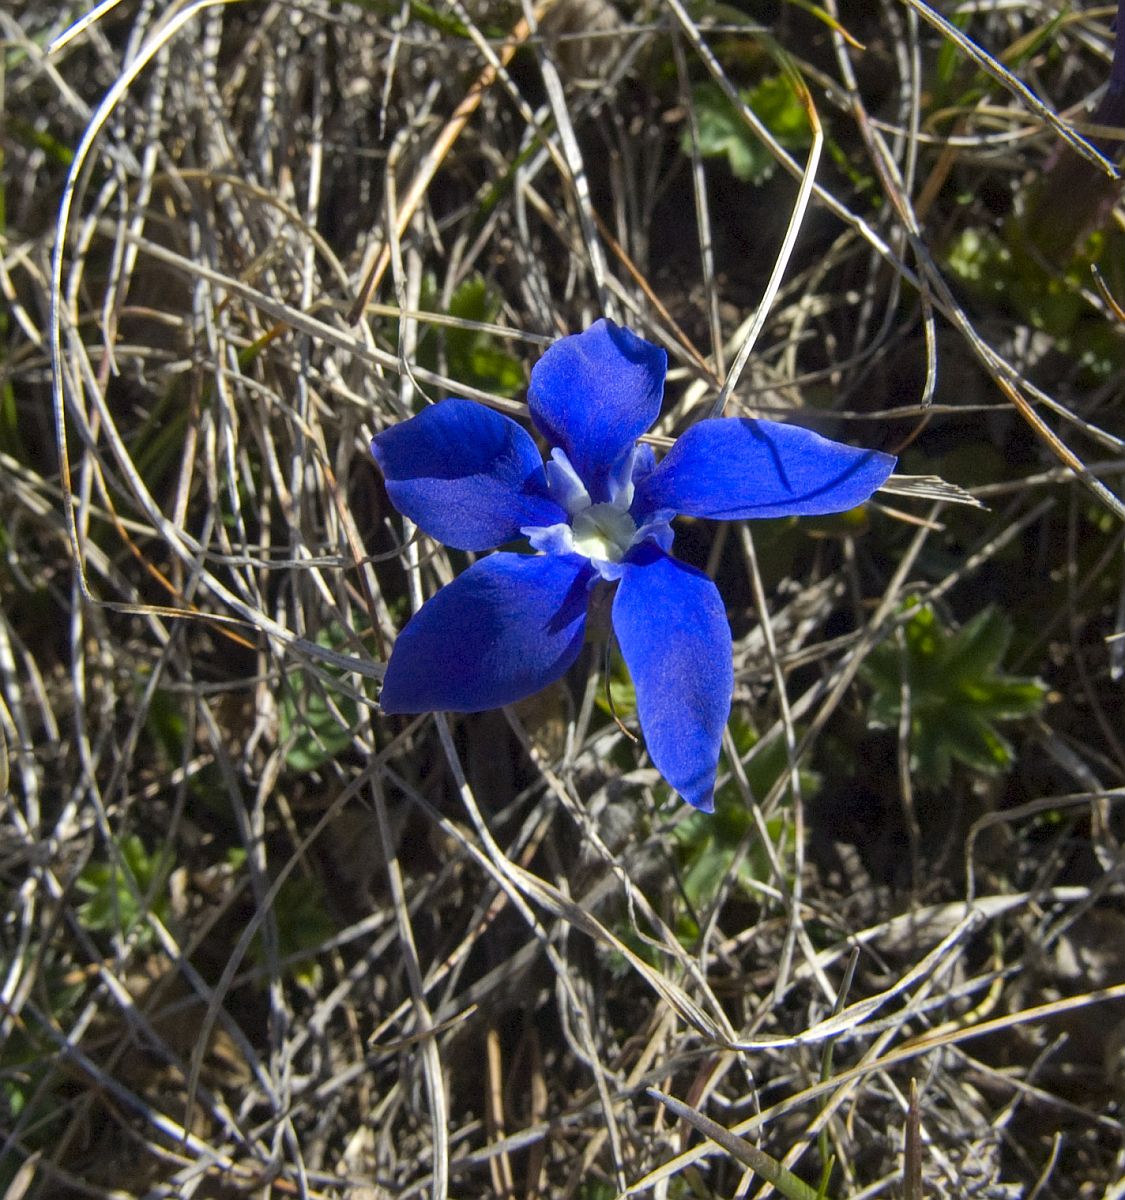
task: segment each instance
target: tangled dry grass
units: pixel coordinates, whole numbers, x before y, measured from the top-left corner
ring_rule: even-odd
[[[1104,83],[1112,44],[1107,9],[1009,3],[945,6],[946,21],[919,3],[715,6],[564,0],[552,4],[195,0],[82,5],[11,0],[0,13],[3,94],[0,375],[0,729],[3,735],[0,1179],[12,1198],[69,1196],[792,1196],[793,1180],[767,1181],[773,1160],[830,1196],[1121,1197],[1125,950],[1122,892],[1122,376],[1089,374],[1078,343],[1046,329],[1006,294],[972,295],[951,281],[950,246],[1001,221],[1065,145],[1101,179],[1109,167],[1075,132]],[[426,400],[457,393],[523,415],[521,380],[544,344],[606,312],[667,347],[672,366],[661,437],[714,409],[804,419],[845,440],[902,451],[914,475],[941,474],[989,506],[973,510],[936,485],[901,485],[860,517],[803,528],[684,527],[676,549],[721,579],[736,640],[736,700],[723,774],[737,821],[721,853],[664,793],[640,746],[603,709],[597,651],[551,692],[503,713],[387,720],[376,706],[380,668],[406,615],[466,560],[401,528],[366,452],[370,435]],[[897,730],[872,729],[864,664],[926,608],[956,630],[992,603],[1017,629],[1007,668],[1051,689],[1040,715],[1008,728],[1015,762],[993,775],[959,763],[940,787],[911,766],[909,695]],[[754,187],[703,155],[694,87],[709,79],[732,97],[778,54],[800,71],[824,137],[784,144],[742,105],[779,168]],[[1119,262],[1101,276],[1045,275],[1110,347],[1121,335]],[[753,1140],[764,1164],[703,1139],[651,1087]],[[957,104],[936,110],[945,77],[966,80]]]

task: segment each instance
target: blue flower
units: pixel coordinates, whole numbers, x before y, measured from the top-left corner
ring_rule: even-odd
[[[670,556],[675,515],[727,520],[824,514],[860,505],[884,482],[896,463],[890,455],[848,447],[796,426],[742,418],[703,420],[688,429],[658,464],[651,446],[637,442],[659,415],[667,363],[666,351],[603,318],[584,332],[553,343],[533,368],[527,404],[535,426],[552,449],[545,465],[530,434],[506,416],[466,399],[448,398],[376,436],[371,447],[393,505],[428,535],[456,549],[482,552],[524,536],[537,554],[499,552],[480,559],[423,605],[399,634],[386,670],[380,704],[385,712],[477,711],[513,703],[557,680],[574,663],[584,642],[588,593],[598,584],[617,585],[611,609],[614,632],[635,685],[640,723],[652,762],[687,802],[711,812],[720,745],[733,693],[732,639],[719,592],[708,576]]]

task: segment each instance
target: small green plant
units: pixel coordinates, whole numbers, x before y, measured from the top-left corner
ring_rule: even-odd
[[[732,173],[740,180],[758,185],[767,181],[777,168],[774,158],[742,120],[727,95],[713,82],[703,82],[693,89],[692,100],[697,122],[700,153],[705,157],[725,157]],[[811,136],[807,115],[789,79],[783,73],[765,76],[755,87],[739,93],[743,100],[784,147],[792,150],[809,146]],[[682,149],[685,154],[691,153],[691,131],[685,128],[682,138]]]
[[[481,330],[453,326],[429,328],[420,340],[416,356],[419,365],[434,372],[439,368],[438,338],[444,341],[446,367],[450,378],[500,396],[511,397],[524,388],[524,370],[519,360],[502,349],[496,336]],[[464,280],[453,293],[449,305],[449,315],[462,320],[483,323],[495,323],[501,308],[501,299],[478,274]],[[436,285],[430,276],[423,290],[422,306],[432,308],[436,303]]]
[[[277,931],[277,953],[283,964],[283,974],[311,992],[315,992],[322,982],[323,972],[315,957],[338,928],[330,913],[324,889],[317,876],[293,874],[283,881],[273,899],[272,909]],[[234,876],[246,870],[246,851],[240,847],[230,847],[226,854],[226,867]],[[261,968],[268,965],[260,930],[251,941],[250,956]]]
[[[274,901],[278,935],[278,951],[282,960],[287,960],[286,974],[313,994],[322,983],[322,969],[314,956],[337,929],[328,911],[325,895],[318,881],[311,877],[290,877],[281,886]],[[261,939],[257,937],[252,945],[252,956],[260,963],[264,962]]]
[[[708,908],[733,870],[735,885],[751,895],[755,884],[770,879],[771,860],[753,829],[754,820],[737,783],[732,778],[716,790],[714,813],[694,812],[679,822],[672,833],[683,895],[689,910],[677,921],[677,931],[685,944],[691,944],[700,933],[691,914]],[[761,800],[772,791],[779,779],[790,770],[784,739],[776,736],[747,758],[760,739],[758,733],[738,712],[731,716],[728,727],[744,768],[752,796]],[[619,653],[611,657],[608,681],[608,700],[604,694],[596,700],[599,708],[625,722],[635,717],[636,691]],[[770,842],[783,862],[792,846],[794,833],[790,815],[791,792],[788,788],[780,806],[765,822]],[[820,776],[802,767],[799,777],[803,795],[807,800],[819,790]],[[727,763],[724,752],[720,775]],[[749,836],[749,846],[739,854]]]
[[[61,1064],[56,1043],[44,1032],[39,1020],[16,1018],[0,1046],[0,1120],[13,1136],[0,1160],[0,1196],[14,1195],[9,1189],[28,1153],[51,1147],[64,1134],[72,1118],[70,1103],[64,1094],[67,1084],[66,1067]],[[74,970],[52,945],[42,947],[39,992],[46,1002],[51,1022],[58,1028],[67,1027],[86,991],[87,975],[80,969]],[[8,955],[0,949],[0,973],[9,978],[14,965]]]
[[[617,1189],[611,1184],[603,1180],[590,1178],[580,1184],[577,1194],[579,1200],[610,1200],[617,1195]]]
[[[1075,359],[1097,380],[1114,377],[1125,361],[1125,347],[1119,334],[1086,297],[1092,264],[1103,264],[1116,281],[1120,256],[1125,244],[1118,231],[1101,231],[1090,236],[1065,269],[1052,268],[1039,253],[1038,240],[1027,239],[1018,222],[1012,221],[1002,235],[971,225],[960,232],[947,249],[947,263],[951,273],[976,300],[1005,307],[1019,321],[1053,336],[1057,348]]]
[[[166,884],[170,866],[167,856],[158,852],[150,854],[140,836],[132,834],[121,839],[117,846],[118,855],[109,859],[89,862],[76,881],[76,891],[85,898],[78,908],[79,920],[87,931],[126,936],[152,911],[161,921],[167,921],[169,906]],[[138,930],[138,939],[143,944],[153,937],[148,927]]]
[[[350,693],[304,671],[291,678],[280,704],[279,731],[287,766],[298,774],[314,771],[340,754],[350,745],[359,717],[358,703]],[[318,632],[316,639],[318,645],[335,650],[344,646],[347,637],[341,628],[331,626]],[[342,671],[326,665],[322,670],[329,679],[342,678]]]
[[[1036,714],[1042,706],[1048,689],[1036,678],[1007,675],[998,670],[1011,640],[1012,622],[994,607],[984,609],[958,630],[945,629],[931,606],[923,604],[902,629],[902,638],[885,642],[869,655],[860,671],[874,692],[868,718],[872,725],[896,730],[901,722],[904,702],[908,704],[910,765],[920,785],[939,788],[949,781],[953,761],[992,775],[1009,770],[1015,757],[1012,745],[997,729],[997,724]]]
[[[754,820],[738,786],[732,779],[716,791],[714,814],[693,813],[676,826],[674,837],[685,899],[696,913],[710,905],[733,870],[735,884],[751,895],[754,884],[770,879],[770,859],[753,830]],[[747,761],[745,768],[750,790],[757,800],[764,798],[789,769],[784,738],[775,737]],[[791,792],[787,790],[783,803],[765,822],[768,836],[779,858],[784,861],[792,847],[794,834],[790,813]],[[738,715],[732,717],[729,727],[741,759],[759,742],[759,734]],[[820,783],[815,772],[800,770],[801,791],[806,798],[814,794]],[[749,835],[750,846],[739,858],[739,851]]]

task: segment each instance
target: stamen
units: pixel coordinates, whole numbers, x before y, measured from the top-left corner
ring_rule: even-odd
[[[557,447],[552,449],[550,459],[545,465],[549,491],[552,497],[572,518],[578,513],[591,506],[592,501],[587,489],[563,450]]]

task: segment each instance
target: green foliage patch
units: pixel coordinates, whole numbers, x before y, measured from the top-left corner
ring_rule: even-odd
[[[418,365],[435,372],[440,368],[439,341],[444,344],[445,364],[449,377],[481,390],[505,397],[512,397],[523,388],[525,381],[523,366],[519,360],[504,350],[495,334],[461,325],[429,328],[420,340],[416,355]],[[501,310],[501,299],[482,277],[475,275],[464,280],[453,293],[449,305],[449,315],[463,321],[486,324],[495,322]],[[436,286],[432,276],[428,276],[423,291],[422,303],[426,308],[436,305]]]
[[[704,157],[724,157],[735,178],[757,185],[767,182],[776,169],[776,162],[768,150],[747,126],[725,92],[715,83],[709,81],[697,85],[691,94],[697,123],[699,150]],[[782,146],[792,150],[807,147],[811,139],[807,115],[789,79],[783,73],[765,76],[757,85],[739,93],[744,102],[762,121]],[[691,154],[691,131],[688,127],[682,135],[681,148],[685,154]]]
[[[84,899],[77,909],[79,921],[89,931],[126,936],[138,926],[150,911],[166,924],[169,913],[169,902],[165,884],[171,867],[167,856],[158,852],[151,853],[138,835],[130,834],[120,839],[116,847],[117,855],[89,862],[76,881],[76,890]],[[151,930],[145,928],[138,931],[138,937],[146,942],[153,938]]]
[[[770,857],[754,831],[754,820],[737,783],[732,779],[716,790],[714,814],[692,813],[677,825],[673,835],[681,871],[681,881],[687,903],[696,911],[707,907],[716,897],[720,888],[733,872],[735,885],[752,895],[755,884],[769,880],[771,873]],[[747,758],[759,741],[759,735],[745,719],[736,714],[728,725],[740,759],[746,759],[745,771],[751,792],[757,800],[764,799],[790,770],[784,737],[775,737]],[[790,813],[792,790],[787,788],[780,806],[764,823],[777,856],[784,862],[793,845],[794,832]],[[820,781],[815,771],[800,769],[800,784],[805,798],[815,794]]]
[[[903,628],[901,639],[889,640],[873,650],[861,668],[861,674],[873,690],[868,719],[873,726],[897,730],[901,722],[904,703],[908,705],[911,770],[921,785],[935,789],[949,782],[953,761],[988,774],[1003,773],[1014,764],[1014,748],[997,727],[1001,723],[1031,716],[1039,712],[1047,693],[1046,685],[1034,678],[1004,674],[999,668],[1011,640],[1012,622],[1003,612],[989,606],[956,631],[943,626],[932,606],[922,605]]]
[[[343,680],[344,672],[332,666],[324,666],[316,678],[304,670],[291,678],[280,703],[279,730],[282,744],[286,746],[285,760],[288,767],[299,774],[314,771],[344,751],[350,744],[359,719],[359,704],[349,688],[332,686],[331,680]],[[348,636],[339,626],[331,626],[318,632],[316,639],[317,644],[333,650],[343,648]]]

